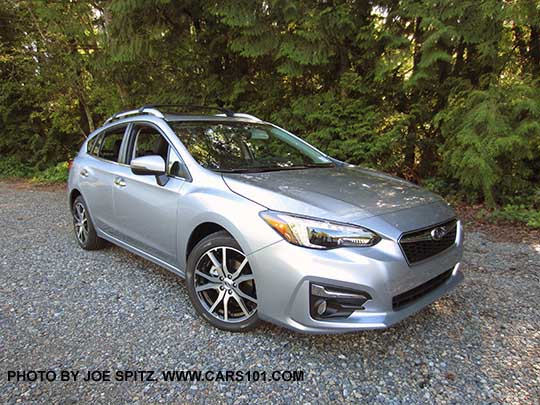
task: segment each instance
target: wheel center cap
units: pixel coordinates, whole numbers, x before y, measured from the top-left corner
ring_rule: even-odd
[[[227,286],[232,287],[233,285],[233,280],[231,279],[225,278],[224,281]]]

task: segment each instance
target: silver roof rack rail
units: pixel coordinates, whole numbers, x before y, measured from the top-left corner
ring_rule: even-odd
[[[187,110],[219,111],[219,112],[224,114],[228,117],[234,117],[234,112],[226,108],[217,106],[192,105],[188,104],[149,104],[142,107],[140,109],[159,108],[165,107],[168,108],[181,108]],[[177,114],[181,115],[186,113],[184,112],[177,112],[171,111],[171,114]]]
[[[244,113],[234,113],[234,117],[245,118],[246,118],[258,121],[262,121],[261,119],[253,115],[248,114]]]
[[[152,105],[146,105],[139,108],[127,111],[117,113],[112,116],[105,121],[104,125],[116,120],[119,119],[134,115],[147,114],[152,115],[159,118],[165,118],[164,114],[156,107],[181,107],[195,109],[212,110],[216,110],[222,113],[216,115],[220,116],[233,117],[250,119],[262,122],[262,120],[252,115],[244,113],[236,113],[224,108],[220,107],[195,106],[187,105],[159,105],[156,104]]]
[[[164,118],[164,115],[158,110],[154,108],[140,107],[142,108],[122,112],[115,114],[107,119],[104,123],[104,125],[109,123],[115,120],[127,117],[132,115],[149,114],[155,116],[159,118]]]

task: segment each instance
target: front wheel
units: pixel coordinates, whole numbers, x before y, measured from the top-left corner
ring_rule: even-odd
[[[212,325],[221,329],[229,331],[244,331],[255,327],[260,322],[257,313],[257,299],[255,279],[247,258],[236,241],[227,232],[219,232],[210,235],[201,240],[195,247],[189,256],[187,266],[186,279],[189,296],[197,312]]]

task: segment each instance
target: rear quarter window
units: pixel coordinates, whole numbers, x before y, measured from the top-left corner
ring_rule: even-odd
[[[119,162],[121,146],[126,132],[127,125],[121,125],[107,130],[97,135],[88,142],[87,151],[90,154],[98,157],[102,159],[114,162]]]
[[[86,150],[88,154],[96,156],[99,148],[99,144],[98,140],[101,139],[101,134],[98,134],[90,139],[87,144],[87,148]]]

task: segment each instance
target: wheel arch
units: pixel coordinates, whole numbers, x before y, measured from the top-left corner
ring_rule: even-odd
[[[69,205],[71,212],[73,209],[73,205],[75,201],[75,200],[78,196],[82,196],[82,194],[79,189],[75,188],[74,188],[70,191],[69,196]]]
[[[186,244],[184,258],[187,262],[189,255],[193,249],[201,240],[209,235],[222,231],[226,232],[234,238],[234,236],[222,225],[212,221],[208,221],[199,224],[191,232]]]
[[[75,187],[69,191],[69,208],[71,213],[73,213],[73,205],[77,197],[81,196],[85,202],[87,210],[88,215],[94,226],[97,232],[99,230],[98,229],[93,219],[93,216],[91,210],[82,193],[78,188]]]
[[[222,215],[215,212],[211,212],[207,211],[191,219],[188,224],[184,224],[184,229],[189,229],[192,231],[186,233],[184,237],[180,237],[179,241],[179,248],[178,256],[181,266],[185,268],[189,254],[198,242],[210,234],[221,231],[227,232],[240,246],[244,254],[248,255],[252,250],[253,247],[246,238],[241,229],[230,219]]]

